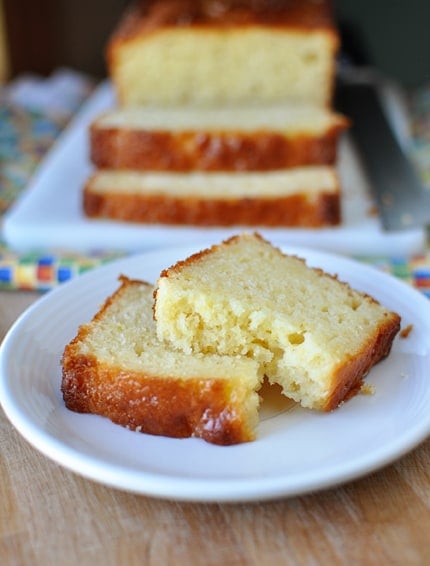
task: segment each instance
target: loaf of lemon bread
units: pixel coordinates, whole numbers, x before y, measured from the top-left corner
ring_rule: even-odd
[[[206,105],[232,103],[277,103],[292,100],[318,105],[329,105],[332,98],[334,80],[335,58],[339,43],[330,0],[257,0],[250,2],[239,0],[148,0],[139,2],[129,10],[109,41],[106,53],[109,73],[117,92],[120,105],[153,104],[157,105],[198,104]]]
[[[340,192],[338,175],[332,166],[310,166],[299,168],[261,172],[233,172],[229,173],[207,172],[174,173],[164,172],[140,172],[129,170],[99,170],[91,176],[84,187],[83,204],[85,214],[91,218],[102,218],[141,223],[160,223],[172,225],[215,226],[233,226],[310,227],[315,228],[337,225],[340,221]]]
[[[271,382],[282,386],[284,394],[308,408],[326,411],[333,409],[360,389],[364,377],[373,365],[389,353],[393,340],[400,327],[400,318],[369,296],[353,289],[347,284],[319,269],[311,268],[300,258],[286,255],[257,234],[241,234],[179,262],[161,273],[155,293],[154,315],[156,319],[158,337],[180,351],[207,354],[240,355],[257,361]]]
[[[76,336],[65,348],[62,360],[62,393],[67,408],[80,413],[90,413],[107,417],[116,423],[136,431],[173,437],[199,437],[211,443],[225,445],[248,441],[255,438],[258,415],[259,396],[256,392],[260,385],[257,363],[249,359],[214,355],[188,355],[170,350],[158,341],[152,314],[152,285],[123,277],[121,286],[105,303],[90,322],[80,327]]]
[[[207,171],[260,171],[321,164],[334,164],[339,136],[349,123],[344,117],[322,108],[303,104],[290,104],[281,106],[247,107],[236,108],[230,107],[204,108],[177,107],[171,108],[138,107],[117,108],[98,117],[90,126],[90,151],[93,164],[101,169],[114,169],[182,171],[202,170]]]

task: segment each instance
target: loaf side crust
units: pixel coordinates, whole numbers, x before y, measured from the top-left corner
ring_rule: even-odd
[[[123,194],[119,192],[100,193],[92,190],[92,179],[90,178],[84,187],[83,198],[83,211],[90,218],[101,218],[147,224],[206,226],[295,227],[317,228],[340,225],[341,219],[340,189],[334,192],[323,191],[315,198],[310,199],[303,193],[281,197],[269,198],[265,197],[221,199],[200,197],[175,197],[167,193],[161,194]]]
[[[120,367],[102,367],[94,357],[78,355],[72,343],[66,348],[63,359],[62,391],[65,404],[68,409],[80,413],[90,413],[109,418],[112,422],[138,432],[175,438],[197,437],[211,443],[221,445],[230,445],[255,440],[255,431],[248,428],[241,418],[241,407],[232,403],[228,386],[224,380],[210,381],[204,378],[184,381],[176,380],[166,380],[155,375],[149,375],[127,371]],[[151,403],[151,399],[156,399],[158,403]]]
[[[395,313],[391,313],[391,316],[387,318],[384,324],[377,328],[374,335],[369,337],[369,339],[360,352],[349,359],[346,363],[342,365],[334,375],[329,396],[325,405],[320,406],[322,411],[331,411],[358,393],[363,385],[364,379],[372,367],[388,356],[391,350],[394,339],[400,329],[400,317]]]
[[[312,165],[330,165],[335,163],[337,156],[337,146],[340,134],[345,130],[345,122],[340,121],[319,135],[313,135],[305,133],[289,137],[280,133],[267,131],[251,132],[236,132],[184,131],[180,132],[137,130],[130,128],[98,127],[96,122],[90,129],[90,154],[93,164],[100,169],[120,169],[185,172],[194,170],[207,171],[264,171]]]
[[[331,0],[310,1],[296,0],[259,0],[252,2],[246,2],[227,0],[180,0],[147,0],[129,8],[112,35],[111,42],[127,41],[135,37],[171,28],[224,28],[229,27],[238,28],[251,25],[304,31],[308,32],[318,30],[332,34],[337,40],[338,36],[333,17],[333,5]]]

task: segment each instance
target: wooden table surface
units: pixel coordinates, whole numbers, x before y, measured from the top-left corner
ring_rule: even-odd
[[[261,565],[294,564],[303,565],[336,564],[397,565],[430,564],[430,438],[407,456],[382,470],[354,482],[319,493],[270,502],[246,504],[204,504],[171,502],[126,493],[94,483],[56,465],[31,447],[14,429],[0,409],[0,564],[13,565],[130,565]],[[39,296],[35,292],[0,292],[0,341],[18,315]]]

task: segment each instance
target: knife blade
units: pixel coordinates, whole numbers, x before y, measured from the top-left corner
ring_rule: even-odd
[[[339,81],[336,104],[340,111],[353,121],[350,131],[354,143],[359,153],[384,229],[388,231],[405,230],[430,225],[430,189],[422,183],[418,173],[396,137],[386,115],[375,84],[371,82],[357,82]]]

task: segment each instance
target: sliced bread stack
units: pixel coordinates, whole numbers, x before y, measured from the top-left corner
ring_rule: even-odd
[[[84,211],[90,217],[101,217],[133,222],[214,226],[254,226],[319,227],[335,225],[341,221],[340,188],[336,167],[338,138],[349,122],[331,109],[338,36],[329,1],[289,0],[270,2],[251,2],[219,0],[194,1],[152,0],[139,3],[128,12],[109,42],[107,54],[110,75],[118,97],[118,107],[96,119],[90,128],[91,159],[96,169],[84,188]]]

